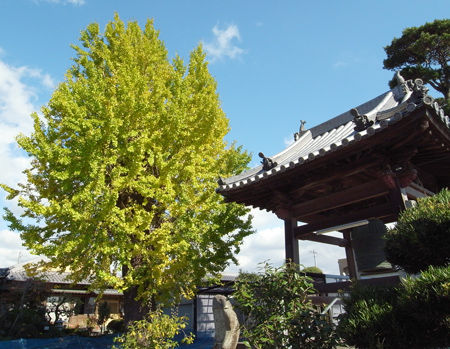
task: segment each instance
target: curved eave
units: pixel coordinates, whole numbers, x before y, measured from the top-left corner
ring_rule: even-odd
[[[372,136],[406,118],[414,112],[423,107],[431,112],[430,120],[446,140],[450,140],[450,119],[439,106],[430,96],[426,95],[421,100],[414,100],[411,93],[398,96],[398,91],[393,90],[359,107],[369,106],[371,108],[367,114],[374,120],[374,124],[364,130],[358,132],[354,131],[356,123],[352,120],[348,120],[346,113],[332,120],[339,120],[345,122],[331,129],[325,125],[329,122],[320,125],[311,130],[306,132],[292,145],[272,158],[278,165],[268,171],[264,171],[261,165],[238,176],[228,178],[216,191],[225,196],[239,190],[248,189],[254,185],[284,172],[293,170],[303,165],[355,144]],[[314,137],[312,136],[321,128],[326,131]],[[303,155],[298,156],[299,152]]]
[[[337,142],[334,142],[327,146],[316,151],[311,152],[306,155],[291,160],[288,164],[284,164],[276,167],[268,171],[263,171],[261,170],[254,176],[231,183],[219,186],[220,187],[216,190],[221,193],[238,189],[251,185],[253,183],[257,183],[267,178],[286,171],[293,169],[306,163],[311,162],[321,157],[323,157],[333,152],[340,150],[368,137],[369,137],[382,130],[390,125],[395,123],[401,119],[396,117],[389,120],[384,120],[378,124],[374,125],[363,131],[355,133]],[[349,123],[354,126],[353,122]]]

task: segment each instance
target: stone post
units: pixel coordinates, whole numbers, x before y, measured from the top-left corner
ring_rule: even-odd
[[[230,302],[224,295],[216,295],[213,300],[213,308],[215,328],[215,344],[213,349],[236,349],[238,343],[240,332],[239,322]]]

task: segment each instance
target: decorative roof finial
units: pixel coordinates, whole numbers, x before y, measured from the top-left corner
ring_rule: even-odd
[[[395,75],[394,76],[395,79],[397,83],[397,85],[402,85],[406,83],[406,81],[402,75],[401,75],[400,71],[396,71]]]
[[[350,110],[350,112],[354,117],[353,121],[356,125],[354,128],[355,131],[358,132],[362,131],[366,129],[374,124],[374,121],[368,119],[367,115],[361,115],[358,110],[357,108],[354,108]]]
[[[266,158],[262,152],[261,152],[258,154],[261,159],[262,157],[262,161],[261,162],[263,166],[263,170],[266,171],[270,170],[278,165],[278,164],[271,159],[267,157]]]
[[[297,141],[300,137],[302,134],[306,132],[305,126],[306,122],[305,120],[300,120],[300,125],[299,132],[294,133],[294,141]]]

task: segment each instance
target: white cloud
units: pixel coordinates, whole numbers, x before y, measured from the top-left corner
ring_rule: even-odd
[[[56,86],[54,81],[52,77],[48,74],[43,74],[42,79],[42,84],[46,87],[50,89],[52,89]]]
[[[295,141],[293,136],[291,135],[292,136],[285,137],[283,140],[285,146],[287,147],[293,144],[294,142]]]
[[[0,182],[9,185],[16,185],[23,177],[22,171],[29,165],[29,158],[22,152],[18,149],[15,138],[19,133],[30,134],[32,130],[32,120],[30,116],[32,112],[39,109],[37,105],[38,97],[37,93],[40,88],[49,89],[54,87],[55,83],[49,74],[45,74],[40,70],[24,66],[20,67],[14,67],[9,65],[0,59],[0,162],[7,171],[0,171]]]
[[[15,143],[15,137],[20,133],[29,134],[32,129],[32,124],[30,114],[38,108],[33,104],[37,99],[34,89],[23,82],[23,78],[33,78],[41,79],[42,75],[39,71],[23,67],[16,68],[8,65],[0,60],[0,162],[7,171],[0,171],[0,183],[4,183],[9,185],[13,185],[23,178],[22,172],[30,161],[23,153],[19,152]]]
[[[351,65],[357,64],[360,62],[360,58],[352,53],[346,52],[342,53],[341,53],[332,65],[334,69],[344,68]]]
[[[44,2],[58,4],[66,5],[69,4],[76,6],[81,6],[85,4],[87,2],[84,0],[34,0],[34,2],[38,4],[39,3]]]
[[[213,61],[222,59],[226,57],[233,59],[237,58],[244,53],[244,50],[233,44],[234,39],[241,41],[239,30],[237,26],[232,24],[223,30],[219,29],[217,25],[213,27],[214,41],[210,43],[202,43],[212,62]]]
[[[251,213],[254,217],[253,224],[256,233],[245,238],[240,253],[236,256],[240,265],[231,265],[225,270],[224,274],[237,274],[239,270],[251,272],[257,271],[260,264],[266,262],[274,266],[279,266],[283,264],[285,256],[284,241],[284,225],[283,220],[277,218],[275,214],[256,209],[252,209]],[[339,274],[339,270],[337,260],[341,258],[345,258],[345,249],[335,246],[307,241],[299,241],[300,257],[300,263],[305,266],[314,266],[314,259],[313,250],[317,252],[316,257],[317,266],[324,272],[330,274]]]
[[[17,69],[20,73],[21,76],[28,76],[32,78],[38,79],[43,86],[47,88],[52,89],[56,86],[54,81],[49,74],[44,73],[43,74],[41,69],[38,69],[26,67],[21,67]]]
[[[22,245],[22,241],[19,234],[8,230],[0,230],[0,267],[8,267],[19,263],[20,262],[27,262],[37,257],[30,254]]]
[[[80,6],[85,4],[85,0],[67,0],[67,2],[71,4]]]
[[[300,253],[300,263],[306,266],[314,266],[314,255],[312,251],[316,251],[316,261],[317,265],[324,273],[331,274],[339,274],[339,269],[337,260],[345,257],[345,249],[337,246],[314,242],[308,241],[299,241]],[[342,237],[342,234],[339,235]]]
[[[9,65],[0,59],[0,163],[4,170],[0,172],[0,183],[6,184],[15,187],[18,182],[23,182],[24,178],[22,171],[29,166],[30,160],[28,156],[18,148],[15,138],[19,133],[30,134],[33,126],[30,114],[38,109],[38,93],[42,88],[47,89],[55,85],[50,75],[44,73],[40,70],[25,66],[15,67]],[[19,255],[22,262],[28,260],[32,257],[22,245],[19,234],[8,230],[0,230],[0,266],[9,266],[16,263]],[[15,212],[20,212],[15,202],[4,202],[5,193],[0,189],[0,201],[2,205],[6,205]]]

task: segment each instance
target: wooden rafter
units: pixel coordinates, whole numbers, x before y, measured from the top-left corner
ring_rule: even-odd
[[[382,218],[391,215],[393,212],[393,205],[389,203],[385,203],[374,207],[369,207],[356,212],[352,212],[345,215],[334,216],[325,218],[325,217],[313,223],[303,225],[295,228],[295,234],[298,239],[301,239],[303,235],[309,234],[320,230],[356,221],[367,219]]]
[[[388,190],[382,181],[378,179],[362,184],[337,192],[311,200],[310,201],[295,205],[292,208],[292,213],[293,217],[298,217],[301,221],[301,217],[310,215],[359,202],[388,194]]]
[[[297,239],[324,243],[338,246],[342,247],[346,247],[348,244],[347,240],[341,238],[325,235],[321,235],[313,233],[309,233],[311,234],[306,234],[300,235]]]

